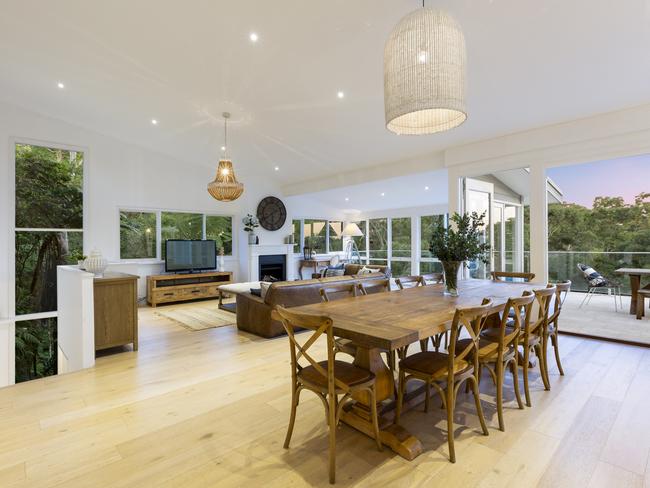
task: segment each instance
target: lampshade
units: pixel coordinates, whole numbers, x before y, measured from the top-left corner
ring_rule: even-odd
[[[446,12],[430,8],[420,8],[404,17],[395,27],[386,42],[384,54],[384,87],[386,127],[396,134],[422,135],[444,131],[458,126],[466,120],[465,92],[466,54],[465,40],[459,24]]]
[[[345,228],[343,230],[341,235],[345,237],[360,237],[364,235],[363,233],[356,223],[351,222],[347,224]]]
[[[244,190],[243,184],[237,181],[235,175],[232,163],[230,160],[220,160],[218,166],[216,175],[214,180],[208,184],[207,190],[215,199],[228,202],[235,200],[241,196]]]

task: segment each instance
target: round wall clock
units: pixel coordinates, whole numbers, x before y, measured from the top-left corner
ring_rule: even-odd
[[[281,200],[272,196],[267,196],[259,204],[257,208],[257,217],[260,221],[260,225],[266,230],[275,231],[281,228],[284,224],[286,220],[287,214],[285,206]]]

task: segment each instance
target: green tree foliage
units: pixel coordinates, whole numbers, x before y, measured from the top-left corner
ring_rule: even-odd
[[[151,212],[136,212],[120,211],[120,259],[156,258],[156,214]]]

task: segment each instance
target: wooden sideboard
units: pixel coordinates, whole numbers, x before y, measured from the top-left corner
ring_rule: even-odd
[[[175,274],[153,275],[147,277],[147,301],[152,307],[156,307],[158,304],[165,303],[185,301],[201,298],[219,298],[219,286],[226,284],[232,283],[232,272],[225,271],[223,272],[212,272],[188,274]]]
[[[138,348],[138,322],[137,299],[137,282],[139,276],[121,273],[105,273],[103,277],[93,279],[95,344],[95,351],[128,344],[132,344],[135,352]]]

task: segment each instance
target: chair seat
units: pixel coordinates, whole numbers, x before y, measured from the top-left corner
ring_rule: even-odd
[[[373,380],[375,376],[372,372],[343,361],[334,361],[334,372],[335,378],[349,386],[355,386]],[[321,374],[312,366],[307,366],[301,370],[298,374],[299,379],[327,390],[327,378]],[[326,372],[327,368],[327,361],[322,361],[318,363]]]
[[[335,338],[336,348],[337,346],[338,351],[346,353],[353,356],[356,354],[357,348],[356,344],[352,340],[343,338]]]
[[[400,369],[408,370],[430,376],[436,379],[444,377],[448,374],[448,368],[449,356],[444,353],[429,351],[425,351],[411,355],[400,361],[399,365]],[[470,369],[471,365],[465,360],[460,359],[456,361],[456,374]]]

